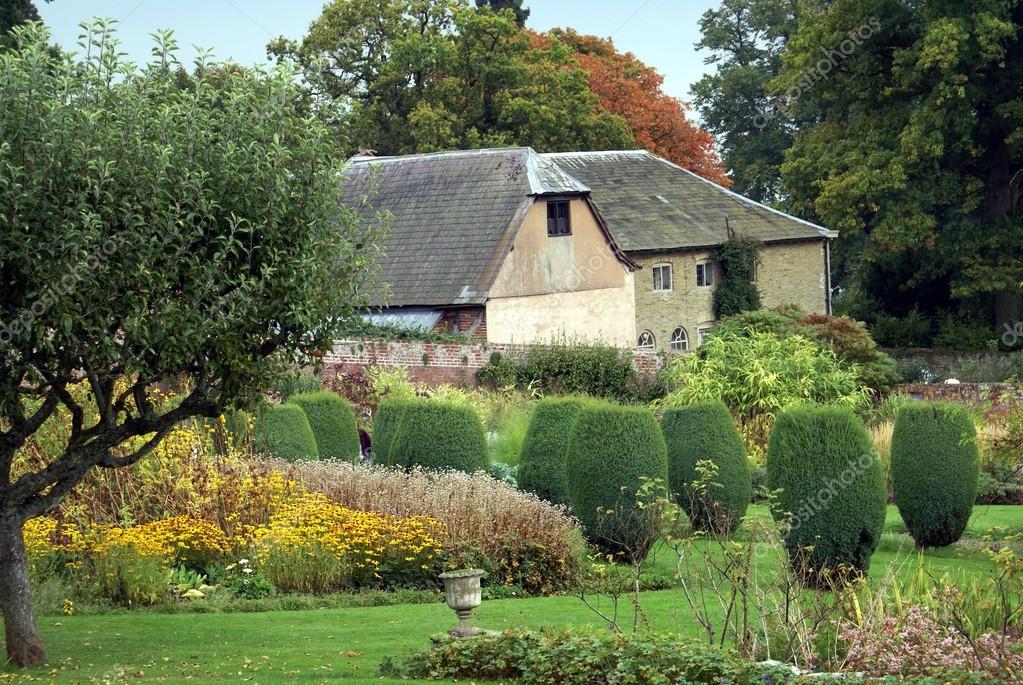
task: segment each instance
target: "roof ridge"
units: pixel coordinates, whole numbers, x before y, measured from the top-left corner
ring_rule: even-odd
[[[347,160],[350,163],[381,162],[388,162],[430,158],[468,156],[481,156],[485,154],[493,154],[515,152],[523,152],[527,154],[538,154],[531,146],[510,146],[508,147],[468,149],[464,150],[452,150],[400,155],[373,156],[369,155],[354,155]]]

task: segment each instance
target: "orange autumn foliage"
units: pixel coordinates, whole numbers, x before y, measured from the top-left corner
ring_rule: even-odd
[[[687,119],[689,104],[667,94],[662,90],[663,76],[630,53],[619,53],[611,40],[577,33],[571,29],[554,29],[548,34],[533,34],[534,44],[540,46],[549,44],[552,36],[571,47],[576,52],[576,61],[589,75],[589,86],[605,110],[622,117],[628,122],[637,146],[648,150],[724,187],[730,187],[732,183],[715,149],[712,135]]]

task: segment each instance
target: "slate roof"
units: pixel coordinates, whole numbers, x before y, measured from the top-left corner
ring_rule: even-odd
[[[342,188],[346,203],[355,204],[355,199],[367,194],[371,208],[391,213],[390,233],[383,242],[382,275],[390,290],[387,306],[480,304],[486,301],[488,291],[535,196],[547,195],[586,194],[589,189],[527,147],[520,147],[387,157],[356,157],[351,159]]]
[[[367,197],[370,210],[386,210],[391,216],[389,235],[382,241],[382,279],[390,289],[385,301],[371,303],[375,306],[402,307],[429,307],[483,304],[527,212],[538,195],[580,195],[590,203],[613,251],[628,268],[636,268],[626,253],[717,246],[727,239],[725,217],[735,233],[768,242],[833,237],[833,232],[753,202],[646,151],[590,152],[538,154],[528,146],[387,157],[353,157],[341,186],[346,203],[358,206],[360,198]]]
[[[727,240],[726,220],[737,235],[767,242],[835,237],[835,232],[767,207],[728,190],[645,150],[627,151],[549,153],[541,155],[590,188],[594,202],[625,252],[660,251],[718,246]]]

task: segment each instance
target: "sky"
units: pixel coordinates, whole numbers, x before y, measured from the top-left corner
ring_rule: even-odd
[[[325,0],[119,0],[36,0],[35,5],[57,42],[67,49],[76,49],[80,22],[96,17],[109,17],[119,20],[118,38],[130,59],[140,63],[148,60],[152,41],[148,34],[157,29],[172,29],[181,47],[178,59],[189,65],[196,52],[192,47],[212,48],[216,58],[248,65],[266,61],[265,46],[270,39],[279,35],[300,39],[311,21],[318,16]],[[542,31],[554,27],[571,27],[582,33],[612,38],[620,50],[630,51],[665,75],[665,92],[682,99],[690,99],[689,87],[709,69],[693,45],[699,38],[698,20],[705,10],[718,5],[717,0],[525,0],[531,11],[527,26]]]

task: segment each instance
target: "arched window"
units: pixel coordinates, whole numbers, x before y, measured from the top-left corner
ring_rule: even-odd
[[[656,348],[656,344],[654,336],[649,330],[645,330],[639,335],[637,348],[641,350],[653,350]]]
[[[671,350],[684,352],[689,351],[689,344],[687,332],[684,327],[677,327],[672,333],[670,344]]]

